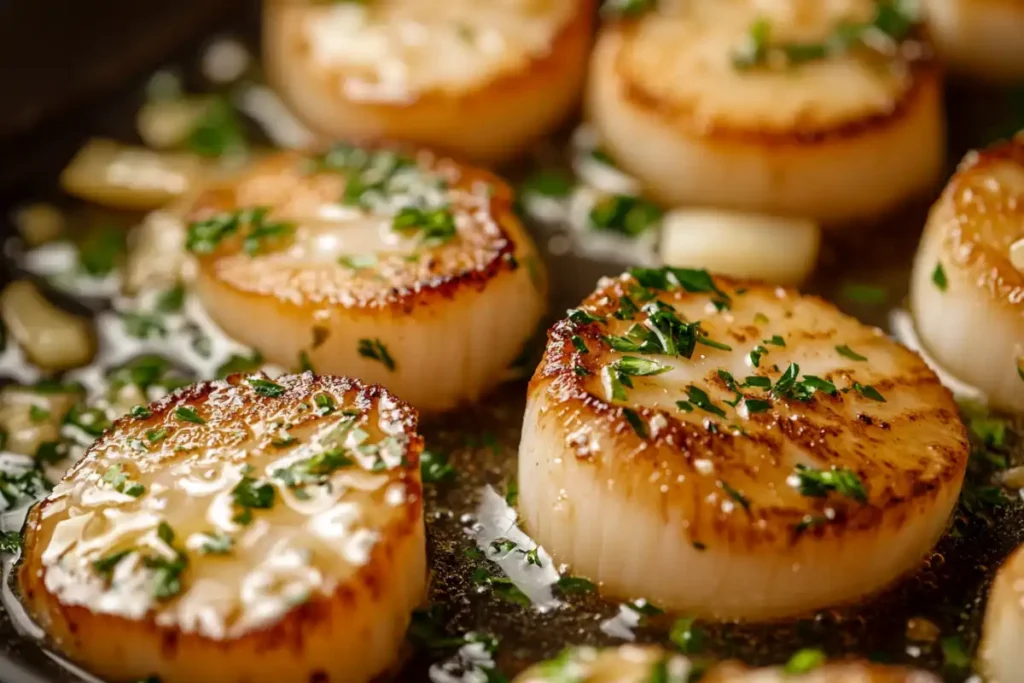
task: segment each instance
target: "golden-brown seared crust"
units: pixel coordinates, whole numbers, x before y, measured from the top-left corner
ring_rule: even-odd
[[[822,343],[834,354],[833,345],[847,344],[859,350],[884,348],[902,372],[891,380],[871,382],[881,394],[920,392],[924,406],[901,411],[893,420],[880,419],[869,401],[849,391],[830,396],[819,391],[809,402],[774,397],[772,409],[747,416],[741,435],[724,419],[711,418],[702,424],[680,418],[677,411],[608,403],[600,394],[603,324],[560,321],[549,333],[546,354],[529,385],[530,396],[545,396],[541,418],[572,430],[587,425],[600,447],[595,453],[588,438],[566,444],[576,450],[578,461],[596,468],[595,480],[613,480],[635,500],[654,506],[665,521],[683,511],[691,540],[697,543],[710,539],[757,552],[874,532],[880,528],[900,528],[905,521],[960,486],[970,447],[953,398],[917,355],[835,310],[828,302],[791,290],[715,277],[716,284],[737,301],[737,290],[788,299],[793,311],[786,317],[808,315],[820,307],[826,316],[842,316],[843,333],[829,328],[787,334],[787,349]],[[838,466],[854,470],[870,491],[866,504],[843,497],[816,498],[804,496],[785,480],[792,474],[793,448],[812,454],[818,467]],[[580,307],[600,317],[610,316],[636,281],[625,275],[598,289]],[[758,344],[757,327],[748,332],[731,325],[732,336],[715,340],[740,347]],[[853,363],[827,376],[839,388],[849,388],[861,369]],[[722,482],[745,494],[750,509],[728,503]],[[727,384],[712,368],[697,385],[725,390]],[[646,439],[636,432],[625,417],[631,409],[648,425]],[[676,289],[660,300],[676,303],[703,296]],[[800,527],[802,520],[829,514],[829,523]],[[915,425],[934,424],[942,433],[933,437]],[[901,439],[901,430],[915,429],[920,441]],[[772,372],[750,369],[750,374],[778,376],[785,365]],[[573,337],[587,344],[587,354],[577,350]],[[765,392],[750,390],[744,394],[763,399]],[[650,488],[650,495],[636,495],[642,488]],[[852,404],[857,409],[855,420],[849,413]]]
[[[653,92],[644,83],[649,74],[635,73],[628,61],[630,42],[636,38],[639,25],[633,20],[606,28],[610,38],[621,42],[614,58],[614,68],[623,96],[632,106],[653,116],[680,132],[692,137],[724,145],[737,144],[801,148],[863,138],[898,126],[919,109],[941,99],[941,67],[933,57],[926,30],[919,28],[911,39],[921,44],[921,54],[913,59],[900,60],[900,68],[905,70],[899,92],[887,103],[868,115],[853,115],[831,122],[816,121],[812,111],[806,118],[795,118],[787,129],[779,130],[777,126],[745,126],[730,122],[726,116],[709,116],[703,111],[697,117],[699,101],[672,101]]]
[[[956,264],[959,268],[947,268],[947,276],[953,278],[968,278],[975,286],[1008,311],[1015,312],[1024,317],[1024,274],[1013,266],[1009,258],[1010,245],[1024,238],[1024,140],[1020,136],[1016,140],[1000,144],[981,151],[968,153],[929,216],[928,230],[942,240],[941,258],[943,262]]]
[[[418,470],[423,438],[415,434],[418,418],[416,411],[378,385],[367,385],[355,379],[314,375],[309,372],[279,378],[274,382],[285,389],[281,395],[270,397],[257,392],[246,380],[254,376],[237,374],[220,381],[205,382],[180,389],[148,407],[153,414],[145,418],[122,416],[66,475],[54,493],[31,508],[25,527],[24,550],[17,569],[19,593],[29,612],[61,650],[77,660],[95,666],[109,666],[106,662],[88,662],[95,638],[124,639],[124,647],[148,648],[158,638],[163,658],[172,659],[179,650],[195,655],[234,652],[244,656],[289,648],[300,655],[311,634],[336,631],[347,611],[374,604],[394,583],[406,580],[394,575],[405,568],[395,563],[398,555],[415,564],[410,538],[422,537],[422,486]],[[281,406],[299,405],[288,421],[296,431],[329,419],[307,407],[320,392],[334,396],[339,404],[377,415],[395,432],[409,435],[401,463],[380,473],[388,482],[401,484],[405,493],[400,516],[392,514],[365,562],[329,594],[313,594],[309,600],[288,610],[279,620],[232,637],[214,638],[181,628],[179,624],[163,625],[154,609],[138,620],[90,609],[88,605],[66,605],[45,587],[41,521],[60,514],[67,503],[62,490],[95,466],[105,452],[123,453],[129,440],[143,437],[152,430],[166,429],[158,451],[135,456],[133,463],[142,478],[150,470],[169,467],[184,452],[213,449],[224,452],[222,461],[246,462],[245,451],[229,455],[230,449],[245,442],[254,443],[248,450],[272,449],[273,434],[269,431],[253,439],[249,426],[281,416]],[[181,407],[193,408],[205,424],[182,421],[174,412]]]
[[[214,254],[199,257],[199,266],[205,275],[245,297],[272,297],[280,307],[341,306],[352,312],[389,310],[397,314],[485,287],[489,281],[520,266],[516,257],[524,231],[513,211],[513,192],[507,183],[491,173],[423,150],[378,146],[371,149],[387,149],[413,156],[420,169],[447,182],[446,198],[460,223],[457,237],[440,246],[422,250],[419,258],[413,261],[400,254],[382,255],[374,268],[358,270],[342,267],[335,261],[294,260],[285,249],[253,256],[243,253],[241,239],[227,240]],[[189,221],[202,220],[216,214],[254,207],[270,207],[270,219],[294,222],[318,217],[321,205],[340,204],[347,180],[342,173],[311,170],[310,157],[285,151],[263,161],[239,179],[201,193],[187,217]]]
[[[574,69],[573,63],[579,51],[573,47],[582,42],[589,43],[593,32],[596,13],[596,0],[576,0],[578,7],[570,19],[562,25],[552,40],[550,49],[545,55],[531,56],[514,71],[507,72],[492,80],[455,93],[435,89],[409,93],[409,100],[396,107],[395,102],[353,102],[344,96],[344,90],[334,83],[338,74],[332,70],[318,76],[324,92],[349,104],[356,104],[369,114],[384,122],[404,116],[403,109],[414,107],[419,110],[441,116],[446,111],[454,116],[479,109],[499,92],[504,98],[518,93],[537,90],[540,82],[556,81],[561,75]],[[296,57],[307,62],[311,59],[308,41],[298,41],[294,47]],[[297,3],[286,0],[269,0],[270,7],[292,4],[297,8],[309,3]],[[381,128],[388,129],[390,124],[383,123]]]

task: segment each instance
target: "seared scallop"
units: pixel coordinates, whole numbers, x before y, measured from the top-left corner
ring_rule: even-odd
[[[667,652],[658,647],[626,645],[615,648],[598,649],[585,647],[567,649],[555,659],[535,665],[515,679],[515,683],[546,683],[569,680],[579,683],[647,683],[654,681],[669,683],[687,683],[701,670],[681,655]],[[774,683],[778,681],[805,683],[938,683],[939,679],[933,675],[897,667],[890,667],[856,661],[826,664],[822,654],[811,651],[803,651],[796,655],[786,667],[751,669],[739,664],[728,662],[716,666],[698,679],[704,683]]]
[[[1015,83],[1024,81],[1024,3],[1019,0],[924,0],[923,4],[926,12],[930,33],[944,62],[958,75],[998,83]]]
[[[1024,679],[1024,657],[1021,652],[1021,644],[1024,640],[1024,550],[1018,549],[998,571],[989,592],[982,632],[982,641],[979,650],[979,669],[990,683],[1011,683]]]
[[[273,85],[301,118],[328,138],[392,138],[438,147],[484,162],[500,161],[519,153],[530,142],[551,130],[574,109],[582,87],[593,24],[594,0],[452,0],[430,3],[413,0],[332,3],[286,0],[266,0],[264,34],[267,72]]]
[[[919,338],[936,362],[957,378],[979,389],[993,407],[1016,412],[1024,411],[1024,138],[967,156],[932,209],[915,260],[911,285],[910,302]]]
[[[697,205],[812,218],[830,225],[861,221],[882,215],[931,188],[938,180],[945,156],[940,78],[914,20],[895,4],[866,0],[771,2],[751,0],[666,0],[636,19],[605,24],[593,55],[586,103],[589,115],[612,156],[656,198],[668,204]]]
[[[786,289],[710,277],[704,270],[634,269],[631,274],[607,281],[550,331],[545,356],[531,382],[519,454],[519,507],[534,539],[576,574],[596,582],[607,596],[646,599],[664,609],[713,618],[763,619],[793,615],[867,596],[914,569],[944,530],[962,484],[969,448],[953,397],[918,356],[819,299]]]
[[[545,307],[546,280],[533,246],[513,212],[511,189],[497,177],[424,151],[411,156],[398,151],[341,146],[315,158],[286,153],[264,161],[236,182],[211,189],[200,196],[191,214],[187,246],[199,258],[195,288],[209,316],[233,338],[259,351],[269,361],[285,367],[308,366],[319,372],[354,376],[384,385],[423,411],[442,411],[476,399],[496,383],[535,330]]]
[[[118,422],[28,515],[18,584],[25,606],[60,651],[92,672],[114,681],[156,676],[165,683],[204,681],[251,683],[291,680],[370,681],[393,665],[412,612],[425,593],[426,567],[419,457],[422,446],[415,411],[380,387],[307,373],[270,380],[262,375],[238,376],[183,389],[148,407],[139,406]]]

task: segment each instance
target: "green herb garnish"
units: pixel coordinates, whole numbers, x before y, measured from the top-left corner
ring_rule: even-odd
[[[937,288],[941,291],[946,291],[948,287],[948,280],[944,269],[941,263],[937,263],[932,274],[932,281]]]
[[[201,425],[206,424],[206,420],[199,416],[194,408],[186,406],[178,406],[174,412],[176,418],[182,421]]]
[[[798,675],[805,674],[823,665],[826,661],[826,655],[821,650],[806,648],[798,651],[792,655],[785,665],[783,670],[786,674],[793,675]]]
[[[592,229],[614,232],[630,237],[635,237],[647,231],[661,220],[664,212],[656,205],[639,197],[627,195],[612,195],[599,200],[590,212],[589,219]]]
[[[867,358],[859,354],[846,345],[839,345],[834,348],[842,356],[855,361],[866,361]]]
[[[424,450],[421,455],[420,460],[421,472],[423,480],[428,483],[439,483],[451,481],[455,478],[456,472],[454,468],[449,462],[448,456],[440,452],[429,450]]]
[[[885,397],[873,387],[869,385],[863,385],[857,382],[853,382],[852,389],[866,398],[885,403],[886,401]]]
[[[864,485],[859,476],[851,470],[840,467],[834,467],[829,470],[818,470],[798,463],[795,469],[797,487],[801,495],[812,497],[825,497],[832,491],[865,504],[868,499]]]
[[[247,382],[259,396],[274,398],[281,397],[286,391],[285,387],[272,381],[261,378],[253,377],[246,380]]]
[[[703,643],[703,633],[695,624],[696,619],[691,617],[686,617],[676,620],[671,629],[669,634],[669,638],[674,645],[682,652],[688,654],[694,654],[701,651]]]
[[[748,512],[750,511],[750,501],[746,496],[723,480],[719,480],[719,484],[728,496],[736,502]]]
[[[393,371],[396,369],[396,363],[389,353],[387,347],[378,339],[360,339],[358,343],[357,350],[360,356],[381,362],[388,370]]]
[[[226,97],[217,97],[212,101],[187,138],[186,144],[189,149],[199,155],[209,157],[220,157],[231,154],[241,154],[247,152],[248,144],[241,118]]]
[[[394,217],[392,223],[392,230],[407,236],[416,236],[421,244],[428,247],[438,246],[451,240],[456,236],[457,232],[453,213],[448,207],[429,209],[412,206],[402,208]]]

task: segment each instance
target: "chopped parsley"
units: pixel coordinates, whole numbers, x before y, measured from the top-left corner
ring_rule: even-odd
[[[439,483],[448,482],[454,479],[456,475],[455,469],[449,462],[448,456],[440,452],[429,450],[424,450],[421,455],[420,460],[421,472],[423,480],[428,483]]]
[[[838,345],[834,347],[840,355],[851,360],[858,361],[867,361],[866,357],[859,354],[846,345]]]
[[[249,256],[254,256],[264,251],[268,244],[274,244],[291,235],[294,230],[294,225],[287,222],[272,222],[268,219],[269,207],[255,207],[217,214],[206,219],[190,223],[186,239],[186,248],[193,253],[203,255],[214,253],[224,240],[237,234],[243,234],[242,248]]]
[[[331,394],[325,393],[321,393],[314,396],[314,403],[316,407],[316,411],[318,415],[323,416],[329,415],[335,411],[337,406],[335,399]]]
[[[51,415],[51,411],[40,406],[34,404],[29,407],[29,417],[31,422],[36,423],[44,422],[49,419]]]
[[[694,385],[689,385],[686,389],[689,404],[708,413],[724,418],[727,415],[723,409],[715,405],[707,393]]]
[[[357,348],[358,354],[363,357],[380,362],[390,371],[396,370],[396,363],[388,351],[387,347],[378,339],[359,339]]]
[[[635,196],[616,194],[604,198],[598,201],[589,213],[589,222],[593,229],[618,233],[630,237],[635,237],[645,232],[657,224],[663,216],[662,210],[656,205],[644,199]]]
[[[749,499],[739,491],[723,480],[718,480],[721,487],[730,498],[736,502],[748,512],[749,512],[751,507]]]
[[[604,319],[581,309],[572,309],[566,312],[569,320],[577,324],[602,323],[605,321]]]
[[[873,387],[869,385],[863,385],[857,382],[853,382],[852,389],[862,396],[879,402],[886,402],[884,396]]]
[[[378,259],[375,254],[366,254],[364,255],[347,255],[339,257],[338,261],[339,265],[350,269],[356,271],[373,267],[377,265]]]
[[[584,594],[596,591],[596,586],[590,581],[584,578],[569,576],[561,576],[556,584],[563,594]]]
[[[573,180],[565,174],[555,170],[542,170],[532,174],[524,180],[520,187],[520,193],[525,195],[532,194],[555,198],[567,197],[573,189]]]
[[[753,23],[744,42],[732,55],[733,67],[742,70],[773,65],[776,58],[791,66],[822,60],[860,48],[875,49],[874,36],[883,35],[896,42],[906,39],[912,32],[917,23],[917,16],[905,0],[875,0],[875,13],[870,21],[858,23],[843,21],[837,23],[828,37],[820,42],[789,42],[771,43],[771,25],[766,19],[760,19]]]
[[[701,651],[703,644],[703,633],[700,628],[695,625],[696,619],[691,617],[684,617],[675,621],[670,631],[669,636],[670,641],[682,652],[688,654],[695,654]]]
[[[174,313],[179,312],[183,308],[185,296],[185,288],[179,285],[161,292],[158,296],[155,304],[157,311],[165,313]]]
[[[108,275],[115,270],[125,250],[126,232],[116,226],[105,225],[88,232],[78,248],[78,269],[91,277],[102,277]]]
[[[401,208],[392,220],[392,230],[409,237],[415,236],[423,246],[432,247],[446,243],[455,237],[457,233],[454,216],[450,208],[444,207],[429,209],[413,206]]]
[[[628,423],[633,430],[640,438],[645,439],[648,437],[648,433],[647,426],[643,419],[633,410],[629,408],[623,408],[623,414]]]
[[[308,499],[308,494],[301,489],[307,485],[322,485],[327,483],[330,475],[340,469],[353,466],[355,461],[338,448],[332,448],[302,460],[293,463],[288,467],[274,470],[271,475],[290,488],[296,489],[295,494],[298,499]],[[267,482],[263,486],[270,490],[268,494],[265,489],[261,495],[265,498],[269,496],[270,504],[264,505],[250,505],[242,507],[271,507],[273,500],[273,487]]]
[[[157,314],[134,311],[123,313],[121,317],[125,333],[132,337],[139,339],[167,337],[167,329],[161,317]]]
[[[217,368],[216,372],[218,378],[223,379],[233,374],[240,373],[251,373],[257,371],[263,364],[264,360],[261,354],[254,350],[250,356],[244,356],[237,354],[233,354],[222,364]]]
[[[149,443],[157,443],[165,438],[168,434],[167,429],[161,428],[156,429],[147,430],[144,435]]]
[[[941,639],[940,644],[943,657],[944,666],[949,669],[960,671],[968,671],[971,667],[971,658],[966,649],[963,639],[959,636],[953,636]]]
[[[655,605],[642,598],[624,603],[624,606],[644,617],[663,615],[664,611]]]
[[[215,531],[215,532],[203,534],[203,541],[199,548],[200,552],[204,554],[226,554],[230,552],[234,544],[234,539],[229,535],[221,531]]]
[[[130,414],[133,418],[140,419],[146,419],[152,417],[153,413],[147,406],[141,405],[137,405],[132,407]]]
[[[0,511],[18,507],[41,496],[50,490],[52,486],[39,469],[29,469],[17,474],[0,471]]]
[[[798,463],[794,472],[796,487],[802,495],[809,497],[826,497],[830,492],[834,492],[862,503],[866,503],[868,499],[864,485],[857,473],[846,468],[838,467],[833,467],[829,470],[819,470]]]
[[[586,354],[590,352],[584,340],[578,335],[574,335],[571,337],[571,341],[575,349],[582,354]]]
[[[285,387],[267,379],[253,377],[246,380],[256,393],[260,396],[274,398],[281,397],[286,391]]]
[[[202,156],[218,158],[226,155],[243,154],[248,151],[248,144],[242,122],[237,112],[229,100],[224,97],[217,97],[212,101],[187,138],[186,145],[190,150]]]
[[[115,568],[122,560],[133,552],[133,549],[126,549],[117,551],[102,557],[92,562],[93,569],[105,579],[109,580]]]
[[[252,509],[268,509],[273,506],[275,499],[275,489],[269,482],[257,480],[245,473],[241,480],[232,491],[232,496],[235,506],[242,509],[235,516],[233,521],[244,525],[252,522]],[[278,470],[274,473],[275,477],[283,470]]]
[[[137,498],[145,492],[145,486],[140,483],[131,481],[130,477],[124,472],[120,464],[114,464],[109,467],[102,477],[102,481],[110,485],[116,492]]]
[[[843,287],[840,293],[841,297],[851,302],[866,305],[880,305],[885,303],[888,298],[888,293],[886,289],[882,287],[864,284],[850,283]]]
[[[948,287],[948,280],[944,269],[941,263],[937,263],[932,274],[932,281],[937,288],[941,291],[946,291]]]
[[[745,398],[743,402],[749,415],[764,412],[770,410],[773,405],[768,401],[757,399]]]
[[[528,597],[507,577],[497,577],[490,574],[486,568],[478,567],[471,575],[472,581],[478,585],[489,586],[497,598],[524,607],[530,607],[532,603]]]
[[[506,502],[509,506],[514,507],[517,505],[519,492],[517,479],[513,478],[508,480],[506,487],[506,493],[505,498]]]
[[[784,672],[789,675],[800,675],[808,673],[821,666],[826,662],[826,655],[818,649],[805,648],[798,651],[792,655],[783,668]]]
[[[21,546],[21,542],[20,535],[15,531],[5,531],[0,533],[0,553],[5,553],[12,554],[17,552]]]
[[[690,293],[715,293],[723,302],[727,302],[731,299],[724,291],[719,288],[707,270],[666,267],[658,269],[637,267],[629,269],[629,273],[637,280],[642,287],[664,291],[680,288]]]
[[[164,556],[145,556],[142,563],[154,572],[153,594],[158,599],[167,599],[181,593],[181,582],[180,577],[187,565],[187,558],[185,554],[173,546],[174,532],[168,524],[161,522],[157,531],[158,535],[175,553],[173,558],[168,558]]]
[[[174,412],[176,418],[181,421],[197,424],[206,424],[206,420],[199,416],[194,408],[187,406],[178,406]]]
[[[821,392],[830,395],[837,395],[837,389],[833,383],[813,375],[806,375],[800,380],[799,375],[799,364],[791,363],[772,389],[772,394],[779,398],[787,398],[803,402],[810,401],[816,392]]]

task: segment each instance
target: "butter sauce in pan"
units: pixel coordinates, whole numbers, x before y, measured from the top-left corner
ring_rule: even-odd
[[[948,681],[1021,679],[1019,556],[1024,478],[1019,415],[1024,409],[1024,146],[1009,139],[1023,125],[1012,25],[1024,30],[1024,13],[1012,3],[754,0],[548,0],[305,2],[268,1],[261,41],[212,38],[195,61],[154,73],[139,102],[110,103],[111,119],[134,124],[87,140],[57,179],[7,208],[0,364],[0,550],[3,564],[0,677],[5,680],[320,681]],[[944,85],[943,63],[975,85]]]

